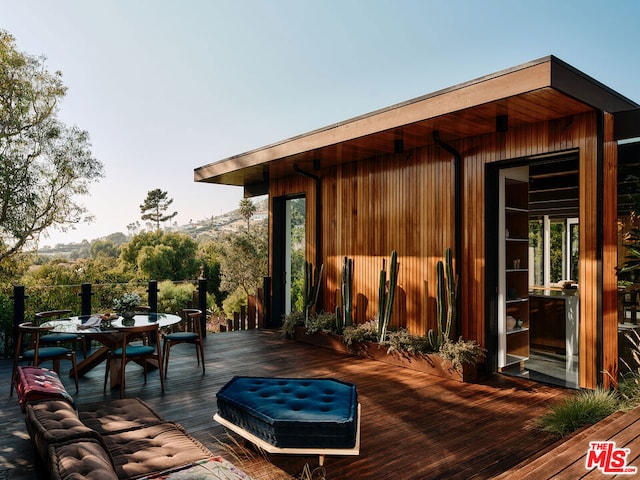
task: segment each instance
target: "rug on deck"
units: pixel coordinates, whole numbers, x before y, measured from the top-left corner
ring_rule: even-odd
[[[187,466],[175,469],[169,472],[165,472],[146,477],[140,480],[238,480],[252,480],[252,478],[234,465],[218,455],[208,460],[204,460],[193,466]]]

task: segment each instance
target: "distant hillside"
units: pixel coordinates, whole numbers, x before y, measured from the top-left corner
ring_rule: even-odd
[[[215,238],[224,233],[238,231],[246,227],[246,222],[240,215],[238,209],[229,212],[183,225],[165,226],[164,231],[178,232],[186,234],[195,239],[203,237]],[[96,240],[110,239],[118,243],[126,242],[129,236],[119,231],[112,234],[80,243],[58,244],[53,247],[45,246],[38,250],[38,254],[51,257],[61,257],[82,258],[88,256],[88,246]],[[256,211],[251,220],[250,224],[257,224],[266,220],[268,216],[268,198],[255,203]]]

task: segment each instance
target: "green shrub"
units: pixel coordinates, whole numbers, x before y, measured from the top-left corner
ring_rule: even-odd
[[[343,332],[343,341],[349,346],[365,341],[374,342],[378,342],[378,323],[376,318],[367,322],[355,325],[351,325],[345,328]]]
[[[247,294],[242,287],[238,287],[235,291],[228,296],[223,302],[223,310],[227,318],[234,319],[234,313],[240,313],[240,306],[247,306],[248,302]]]
[[[621,375],[619,386],[619,390],[622,401],[622,407],[626,409],[632,408],[640,404],[640,334],[635,330],[624,334],[627,339],[631,345],[630,351],[631,357],[630,361],[634,366],[630,365],[624,358],[620,359],[622,364],[626,366],[627,372]]]
[[[337,329],[336,318],[335,314],[331,314],[324,312],[319,313],[314,315],[310,315],[306,323],[307,333],[312,334],[317,332],[328,333],[337,333]]]
[[[399,352],[403,352],[415,354],[420,354],[433,353],[433,349],[426,336],[416,335],[410,334],[406,328],[400,328],[400,329],[388,332],[385,344],[388,348],[386,353]]]
[[[296,327],[301,327],[305,325],[305,318],[303,313],[299,311],[293,311],[283,316],[283,321],[281,329],[287,336],[293,337]]]
[[[166,313],[175,313],[180,309],[189,307],[192,303],[195,289],[194,285],[190,283],[175,283],[169,280],[165,280],[158,284],[158,311]]]
[[[475,365],[481,363],[484,358],[486,350],[481,347],[475,340],[464,341],[461,336],[458,341],[454,342],[446,339],[440,346],[438,353],[443,359],[450,361],[454,369],[458,369],[462,368],[462,364],[470,364]]]
[[[617,394],[613,391],[602,389],[581,391],[550,408],[549,412],[543,415],[538,421],[538,427],[560,438],[565,436],[583,427],[597,423],[618,410],[619,406]]]

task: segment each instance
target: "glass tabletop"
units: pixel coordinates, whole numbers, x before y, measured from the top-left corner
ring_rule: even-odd
[[[128,326],[142,326],[151,323],[157,323],[160,328],[173,325],[183,320],[179,315],[164,313],[147,312],[134,315],[134,323],[126,326],[122,324],[123,317],[119,316],[112,316],[108,319],[103,319],[101,315],[88,315],[74,316],[63,319],[51,320],[43,323],[41,326],[50,327],[52,332],[86,334],[114,331],[114,327],[121,328]]]

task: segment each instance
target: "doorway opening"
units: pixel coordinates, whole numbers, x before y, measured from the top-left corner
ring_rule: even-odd
[[[274,249],[272,299],[272,310],[274,319],[278,319],[277,326],[279,326],[281,317],[295,310],[302,311],[304,280],[304,262],[306,258],[306,199],[304,195],[280,197],[274,199],[274,224]]]
[[[578,341],[579,294],[578,285],[579,251],[579,158],[577,153],[530,160],[517,166],[499,170],[499,186],[498,309],[498,369],[505,374],[525,377],[551,384],[577,388],[579,380]]]

